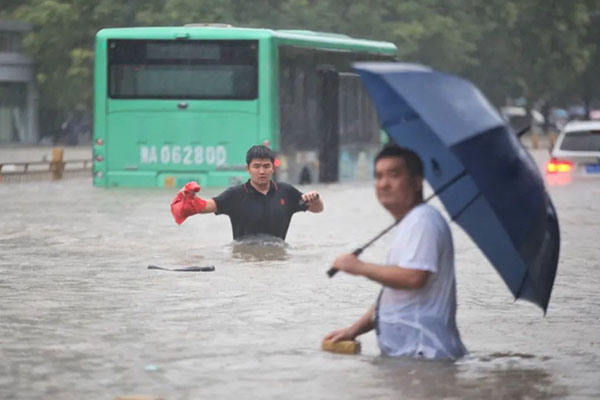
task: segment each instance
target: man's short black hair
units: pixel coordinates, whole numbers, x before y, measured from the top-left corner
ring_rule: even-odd
[[[246,160],[247,166],[255,159],[270,159],[273,164],[275,159],[275,154],[269,147],[262,145],[256,145],[251,147],[248,151],[246,155]]]
[[[382,158],[392,157],[396,157],[401,158],[404,160],[409,173],[413,177],[424,177],[423,164],[419,156],[413,151],[406,148],[395,145],[391,145],[387,145],[379,152],[375,158],[375,164]]]

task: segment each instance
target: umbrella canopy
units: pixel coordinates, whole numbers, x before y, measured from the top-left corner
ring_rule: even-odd
[[[560,241],[557,215],[535,163],[502,118],[473,84],[458,77],[438,72],[420,65],[396,63],[358,63],[354,65],[373,100],[383,127],[393,141],[416,152],[423,161],[425,178],[437,193],[449,214],[467,233],[482,251],[500,275],[514,296],[531,301],[546,311],[557,268]]]

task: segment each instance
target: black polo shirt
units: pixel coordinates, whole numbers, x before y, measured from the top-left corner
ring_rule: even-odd
[[[229,216],[233,233],[233,238],[237,240],[249,235],[266,234],[275,236],[285,240],[286,235],[293,213],[307,210],[306,204],[300,204],[302,193],[290,184],[270,182],[269,190],[266,195],[257,191],[249,181],[241,185],[231,187],[213,199],[217,206],[216,215],[225,214]]]

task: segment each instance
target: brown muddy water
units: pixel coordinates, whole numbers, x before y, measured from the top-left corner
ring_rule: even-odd
[[[457,225],[452,224],[456,250],[459,328],[471,356],[454,363],[381,358],[372,332],[362,337],[363,354],[353,356],[321,352],[320,341],[329,330],[351,324],[375,300],[379,287],[368,280],[341,274],[330,280],[324,275],[335,255],[362,245],[392,221],[376,202],[371,182],[299,187],[303,190],[318,189],[327,207],[323,214],[295,214],[285,244],[232,244],[228,217],[209,215],[196,216],[177,227],[168,211],[174,190],[95,189],[88,178],[74,178],[56,183],[46,182],[0,185],[0,399],[112,399],[123,394],[144,393],[174,399],[483,399],[600,399],[600,181],[586,181],[548,187],[559,214],[562,238],[560,264],[547,315],[530,303],[515,301],[489,263]],[[149,264],[170,268],[194,265],[215,265],[215,272],[175,272],[146,269]],[[386,237],[364,252],[362,259],[383,261],[389,241]],[[201,192],[206,197],[219,193],[218,188]]]

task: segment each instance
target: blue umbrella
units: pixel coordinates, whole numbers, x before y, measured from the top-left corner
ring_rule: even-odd
[[[393,141],[416,152],[424,163],[425,178],[439,196],[450,217],[462,227],[482,251],[500,275],[514,296],[531,301],[546,311],[550,297],[557,268],[560,241],[557,215],[545,188],[536,164],[498,113],[473,84],[458,77],[438,72],[420,65],[397,63],[358,63],[354,65],[373,100],[383,127]]]

